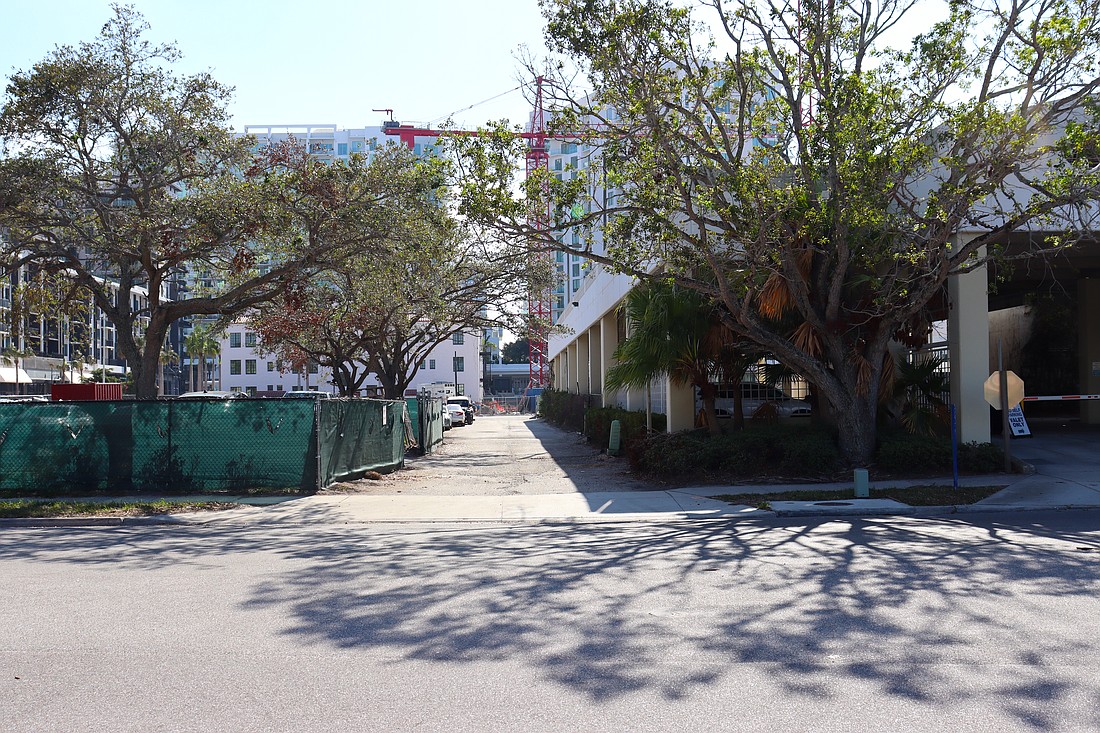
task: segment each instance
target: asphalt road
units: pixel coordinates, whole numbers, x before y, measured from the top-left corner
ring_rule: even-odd
[[[1100,511],[1021,516],[984,515],[944,520],[905,518],[619,525],[391,526],[140,527],[0,530],[0,726],[6,731],[1079,731],[1100,731]]]

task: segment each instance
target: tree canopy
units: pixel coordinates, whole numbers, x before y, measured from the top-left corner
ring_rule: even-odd
[[[356,394],[370,373],[375,373],[387,398],[400,398],[429,353],[459,330],[477,330],[494,324],[515,327],[525,305],[527,283],[535,278],[526,250],[479,236],[453,217],[446,185],[449,174],[446,162],[437,158],[418,158],[402,147],[386,148],[388,154],[407,162],[437,184],[425,206],[391,212],[384,249],[362,256],[351,256],[336,267],[253,310],[249,323],[261,336],[262,345],[292,364],[307,359],[333,370],[333,381],[343,395]]]
[[[456,141],[468,177],[463,192],[464,212],[538,246],[571,252],[639,278],[666,277],[719,303],[722,321],[810,380],[836,416],[843,454],[854,464],[865,465],[873,456],[877,392],[892,339],[920,338],[927,328],[928,306],[950,275],[973,268],[987,257],[1005,256],[1015,233],[1026,232],[1025,255],[1069,245],[1090,228],[1098,182],[1097,129],[1092,100],[1099,82],[1100,3],[1090,0],[1060,2],[960,0],[949,4],[949,15],[899,50],[886,44],[890,33],[911,20],[918,6],[904,0],[857,2],[705,1],[696,12],[669,0],[543,0],[547,41],[563,60],[544,72],[553,107],[550,136],[588,143],[597,162],[561,176],[532,176],[518,197],[507,185],[510,155],[522,155],[522,144],[506,135]],[[548,223],[527,215],[532,209],[551,211]],[[579,244],[562,232],[580,228]]]
[[[115,6],[115,15],[93,42],[60,47],[31,69],[11,76],[0,118],[5,157],[0,163],[0,224],[4,229],[4,265],[10,269],[29,263],[69,277],[88,294],[117,328],[118,348],[134,372],[137,397],[153,397],[161,347],[173,321],[194,316],[219,316],[226,319],[290,290],[351,254],[364,256],[384,244],[394,210],[414,209],[428,199],[436,186],[404,158],[382,155],[329,168],[313,165],[304,150],[292,142],[253,153],[255,141],[230,132],[226,107],[232,91],[207,74],[177,75],[171,68],[181,55],[172,45],[153,45],[142,37],[148,27],[133,7]],[[166,286],[187,281],[188,275],[200,275],[210,286],[191,290]]]

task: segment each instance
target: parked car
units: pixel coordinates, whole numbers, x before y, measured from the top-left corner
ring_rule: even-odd
[[[244,392],[237,392],[214,390],[208,391],[198,391],[185,393],[178,396],[179,399],[238,399],[248,397]]]
[[[452,426],[462,426],[466,424],[466,413],[461,405],[447,403],[444,407],[446,412],[450,414]]]
[[[769,385],[753,382],[742,382],[739,387],[741,392],[743,414],[746,419],[752,418],[766,405],[774,405],[779,419],[803,418],[808,419],[812,414],[812,406],[804,400],[794,398]],[[723,385],[719,387],[715,404],[718,419],[729,419],[735,415],[733,385]]]
[[[323,392],[319,390],[290,390],[283,393],[282,397],[285,398],[312,399],[331,399],[332,395],[327,392]]]
[[[473,403],[468,396],[453,396],[447,400],[448,404],[457,405],[461,407],[465,414],[465,424],[469,424],[473,422],[475,418],[475,411]]]
[[[443,430],[445,431],[450,429],[453,427],[453,423],[450,412],[447,408],[442,410],[443,424]]]

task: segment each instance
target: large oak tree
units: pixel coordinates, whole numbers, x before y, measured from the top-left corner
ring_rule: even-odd
[[[137,397],[153,397],[162,345],[173,321],[199,316],[229,318],[293,288],[353,253],[362,257],[384,244],[393,212],[426,197],[419,173],[407,160],[384,156],[328,169],[310,164],[306,152],[292,142],[253,154],[254,141],[230,132],[226,107],[232,91],[206,74],[178,75],[172,69],[180,54],[172,45],[154,45],[143,37],[148,27],[133,8],[115,5],[115,15],[93,42],[60,47],[33,68],[11,76],[0,118],[5,155],[0,164],[0,224],[4,229],[4,264],[11,269],[27,263],[66,274],[83,288],[117,328],[119,350],[133,371]],[[200,275],[210,286],[166,295],[166,283]]]
[[[1097,187],[1097,134],[1090,106],[1099,82],[1100,4],[1094,0],[959,0],[949,4],[949,17],[929,27],[917,13],[921,6],[904,0],[704,1],[695,12],[668,0],[543,0],[548,42],[566,60],[546,75],[554,106],[550,135],[582,140],[595,148],[594,164],[567,176],[534,176],[519,197],[510,189],[511,155],[523,155],[522,145],[505,135],[457,140],[469,178],[464,191],[464,211],[536,246],[574,252],[637,278],[665,277],[714,299],[727,326],[758,344],[809,380],[836,415],[844,457],[862,466],[873,457],[877,399],[891,340],[922,335],[929,306],[949,277],[1004,253],[1013,233],[1031,232],[1025,250],[1050,251],[1088,233]],[[900,51],[886,45],[892,31],[919,23],[927,30]],[[584,230],[579,245],[560,235],[571,227]],[[528,213],[550,209],[549,224]]]

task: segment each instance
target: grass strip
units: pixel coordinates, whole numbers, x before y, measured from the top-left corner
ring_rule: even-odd
[[[953,488],[949,486],[923,485],[904,488],[870,489],[870,498],[881,499],[891,499],[900,503],[912,506],[943,506],[972,504],[990,496],[1006,487],[1002,485]],[[779,492],[719,495],[713,498],[735,504],[754,506],[758,508],[770,508],[770,503],[778,501],[845,501],[854,499],[854,489],[830,490],[809,490]]]
[[[171,513],[190,512],[218,511],[236,508],[241,505],[231,502],[200,502],[159,500],[144,502],[104,502],[51,500],[45,501],[27,500],[0,501],[0,518],[50,518],[73,517],[129,517],[163,515]]]

